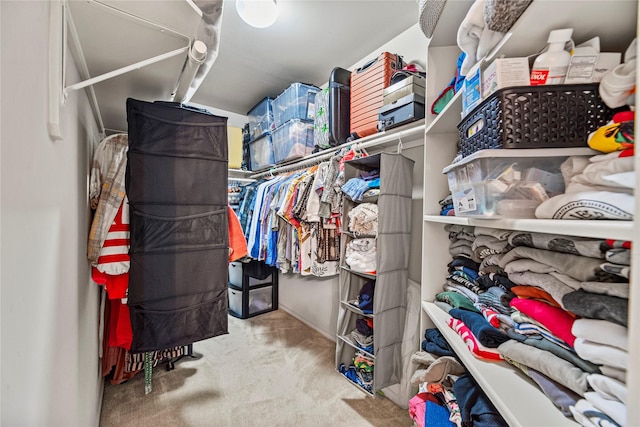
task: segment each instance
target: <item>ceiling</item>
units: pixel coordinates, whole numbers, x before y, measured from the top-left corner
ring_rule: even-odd
[[[348,68],[388,41],[418,22],[418,9],[416,0],[360,0],[342,1],[320,0],[278,0],[279,17],[275,24],[267,29],[256,29],[244,23],[237,14],[234,1],[224,0],[219,56],[190,102],[243,115],[265,96],[275,97],[293,82],[303,82],[320,86],[326,83],[333,68],[337,66]],[[93,77],[186,46],[195,33],[200,17],[189,0],[150,1],[94,0],[67,0],[89,74]],[[176,56],[93,85],[105,127],[114,130],[126,130],[125,100],[129,97],[150,101],[169,100],[187,54]]]

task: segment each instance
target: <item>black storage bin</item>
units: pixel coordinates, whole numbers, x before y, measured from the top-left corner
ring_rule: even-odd
[[[228,300],[229,314],[240,319],[246,319],[251,317],[278,309],[278,270],[274,267],[269,266],[260,261],[253,260],[247,263],[239,262],[233,262],[229,264],[229,281]]]
[[[378,130],[382,132],[417,120],[424,119],[425,115],[425,97],[416,93],[412,93],[389,104],[382,106],[379,111],[379,119]]]
[[[601,99],[598,93],[598,84],[582,84],[580,85],[560,85],[528,86],[504,88],[495,92],[469,113],[458,125],[462,155],[466,156],[483,149],[510,148],[554,148],[586,146],[588,134],[610,121],[614,112]]]

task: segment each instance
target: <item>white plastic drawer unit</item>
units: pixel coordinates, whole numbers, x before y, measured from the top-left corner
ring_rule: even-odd
[[[249,290],[247,305],[246,307],[242,306],[245,302],[244,291],[229,288],[229,309],[235,317],[245,318],[258,313],[269,311],[273,309],[273,285],[271,286]]]
[[[250,273],[245,274],[245,264],[241,262],[233,262],[229,264],[229,283],[234,286],[241,287],[243,286],[243,280],[247,280],[249,287],[265,284],[269,284],[273,282],[273,273],[262,279],[250,276]]]

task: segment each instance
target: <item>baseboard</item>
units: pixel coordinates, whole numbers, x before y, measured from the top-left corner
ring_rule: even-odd
[[[104,377],[100,376],[99,384],[98,399],[96,419],[95,426],[99,426],[100,425],[102,406],[103,406],[104,390]],[[102,358],[98,360],[102,361]]]
[[[301,321],[307,325],[332,341],[335,342],[336,340],[335,334],[331,335],[321,329],[316,325],[312,322],[305,318],[305,316],[288,307],[280,302],[279,303],[279,308]]]

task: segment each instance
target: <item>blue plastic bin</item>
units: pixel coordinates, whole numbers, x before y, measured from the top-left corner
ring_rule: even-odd
[[[273,104],[273,98],[265,97],[250,110],[247,114],[249,122],[249,127],[250,139],[253,140],[259,138],[268,132],[272,132],[275,128],[272,102]]]
[[[274,153],[271,134],[267,133],[261,137],[249,143],[250,159],[251,170],[254,171],[265,169],[275,164],[274,157]]]
[[[312,153],[314,148],[313,128],[314,122],[306,122],[299,119],[292,119],[276,129],[273,134],[273,148],[276,163],[281,163],[304,157]]]
[[[315,120],[315,96],[320,90],[318,87],[301,83],[293,83],[278,96],[273,102],[273,108],[275,127],[278,128],[288,121],[294,119],[299,119],[309,121]]]

